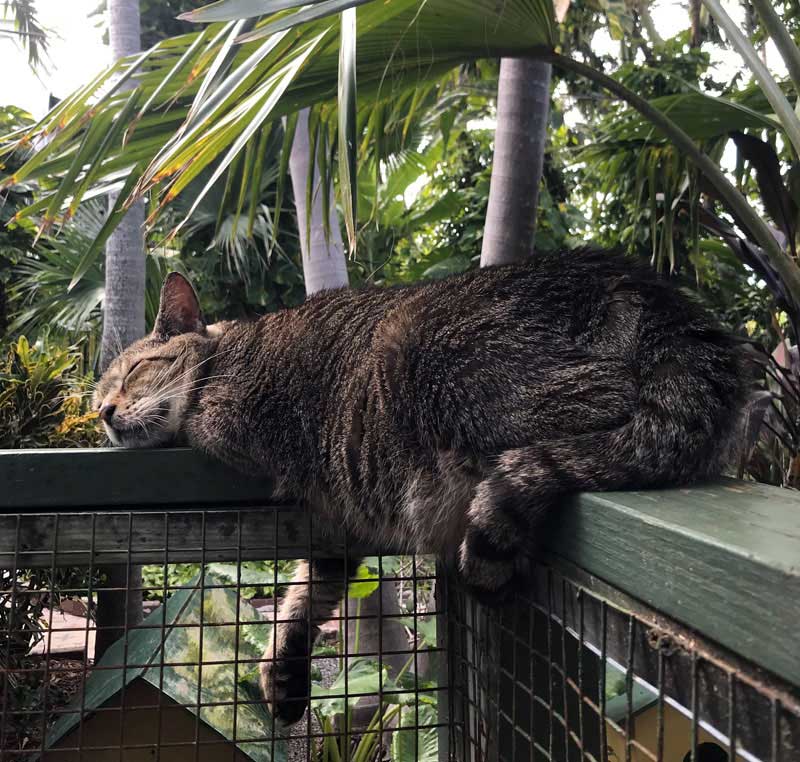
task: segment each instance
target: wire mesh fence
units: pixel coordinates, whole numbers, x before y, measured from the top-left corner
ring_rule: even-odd
[[[560,559],[542,557],[529,583],[501,608],[482,607],[432,557],[379,553],[327,528],[296,507],[169,509],[0,514],[0,760],[305,760],[361,762],[418,760],[599,762],[759,760],[781,762],[800,760],[800,703],[797,686],[781,680]],[[116,622],[112,647],[98,652],[98,599],[142,600],[142,621]],[[266,702],[261,674],[279,663],[289,681]],[[280,704],[294,703],[299,720],[289,726],[280,720]],[[329,596],[338,589],[336,602],[328,609],[312,602]],[[286,601],[297,599],[307,603],[287,610]],[[274,637],[288,626],[293,637]]]
[[[318,537],[309,518],[296,509],[261,508],[249,510],[7,515],[0,517],[0,639],[2,667],[0,706],[0,747],[3,759],[318,760],[424,759],[420,748],[437,749],[440,694],[444,689],[441,649],[437,643],[436,564],[425,556],[353,554],[346,539],[337,543]],[[275,716],[259,684],[263,670],[279,663],[302,677],[290,696],[303,715],[289,728]],[[143,621],[116,623],[120,638],[103,654],[95,651],[104,628],[95,621],[99,598],[142,598]],[[278,604],[309,590],[312,603],[333,585],[346,599],[327,610],[301,607],[286,613]],[[303,632],[304,641],[279,652],[281,627]],[[122,566],[137,584],[111,587],[108,570]],[[314,569],[326,568],[326,578],[315,579]]]
[[[721,762],[737,760],[800,761],[800,699],[796,687],[777,680],[691,631],[576,568],[558,562],[537,564],[530,586],[497,612],[481,606],[451,582],[449,590],[450,708],[451,750],[458,760],[537,760],[624,762]],[[797,643],[786,645],[796,652]]]

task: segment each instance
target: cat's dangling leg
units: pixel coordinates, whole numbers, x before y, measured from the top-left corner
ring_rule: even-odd
[[[467,511],[465,532],[458,551],[458,566],[461,577],[475,595],[489,603],[501,602],[515,581],[527,577],[533,529],[537,515],[543,515],[552,499],[543,500],[543,494],[534,507],[531,499],[520,490],[507,490],[505,484],[494,473],[479,483]]]
[[[299,563],[292,581],[277,611],[273,636],[263,655],[260,682],[262,693],[276,719],[287,725],[298,722],[305,712],[310,696],[311,649],[323,623],[328,621],[344,596],[349,578],[354,575],[360,563],[360,559],[351,559],[346,562],[341,559],[316,559],[310,564],[304,560]]]
[[[620,485],[652,482],[657,475],[643,463],[637,464],[630,457],[628,425],[611,431],[597,432],[525,447],[509,449],[499,455],[491,469],[477,487],[466,514],[466,528],[459,550],[459,569],[464,580],[474,591],[490,600],[499,600],[516,579],[525,578],[537,540],[537,530],[551,510],[568,495],[581,490],[612,489]]]

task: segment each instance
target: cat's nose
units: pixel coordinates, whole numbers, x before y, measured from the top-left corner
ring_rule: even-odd
[[[101,420],[110,425],[116,410],[116,405],[108,403],[103,403],[99,410],[99,416]]]

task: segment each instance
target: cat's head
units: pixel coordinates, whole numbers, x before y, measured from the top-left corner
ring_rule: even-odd
[[[197,387],[205,373],[204,366],[210,358],[212,342],[202,318],[198,299],[190,282],[178,273],[170,273],[162,286],[159,310],[152,333],[127,347],[109,366],[98,383],[93,398],[93,403],[108,437],[114,445],[129,448],[161,446],[175,442],[180,437],[190,392]]]

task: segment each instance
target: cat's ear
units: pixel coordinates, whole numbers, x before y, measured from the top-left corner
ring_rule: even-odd
[[[172,272],[166,278],[161,291],[159,311],[155,322],[154,333],[164,337],[169,337],[192,332],[203,333],[205,329],[197,296],[190,282],[180,273]]]

